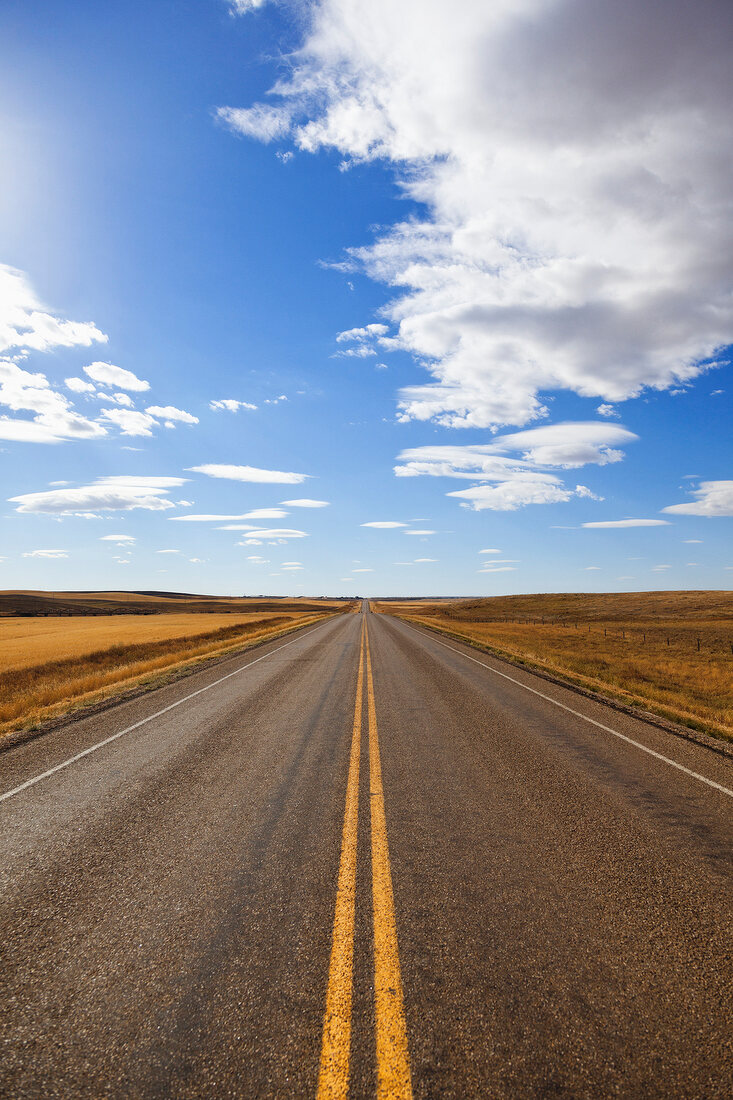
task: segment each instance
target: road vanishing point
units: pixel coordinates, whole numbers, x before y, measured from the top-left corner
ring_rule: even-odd
[[[342,614],[11,748],[1,756],[0,1096],[93,1098],[408,1097],[732,1097],[731,1034],[731,818],[733,781],[731,759],[456,642],[367,608]]]

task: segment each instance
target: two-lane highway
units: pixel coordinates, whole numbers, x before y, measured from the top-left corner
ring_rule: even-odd
[[[365,613],[338,617],[48,734],[0,755],[2,1052],[0,1095],[11,1097],[437,1097],[728,1097],[733,1091],[731,1045],[731,761],[455,643],[386,616]]]

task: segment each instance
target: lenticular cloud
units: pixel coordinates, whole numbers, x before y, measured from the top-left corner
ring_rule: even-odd
[[[289,140],[302,150],[337,149],[346,163],[380,159],[396,166],[401,186],[425,214],[387,229],[371,246],[353,249],[348,262],[397,290],[383,317],[394,325],[394,335],[372,334],[380,347],[407,350],[425,367],[430,379],[400,392],[400,416],[456,426],[522,425],[546,414],[545,396],[560,389],[614,404],[650,388],[675,387],[718,363],[733,338],[733,303],[730,287],[733,224],[729,184],[733,169],[733,68],[730,64],[733,25],[728,0],[616,0],[459,0],[449,5],[442,0],[325,0],[314,6],[309,31],[288,79],[275,87],[264,131],[262,105],[219,112],[229,126],[264,140]]]

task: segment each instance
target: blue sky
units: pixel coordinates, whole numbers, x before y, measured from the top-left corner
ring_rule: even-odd
[[[112,4],[11,2],[0,13],[0,136],[5,152],[0,194],[0,467],[2,474],[1,588],[162,589],[224,593],[502,594],[509,592],[731,587],[731,463],[731,17],[725,3],[645,5],[516,0],[507,3],[327,0],[321,4],[206,1]]]

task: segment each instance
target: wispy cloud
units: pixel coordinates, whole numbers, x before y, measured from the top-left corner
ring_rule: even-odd
[[[175,505],[166,497],[170,489],[184,484],[186,479],[172,477],[122,476],[99,477],[93,484],[72,488],[62,488],[21,495],[9,498],[10,502],[18,504],[17,511],[23,513],[40,513],[60,515],[72,515],[81,512],[144,510],[167,510]]]
[[[733,516],[733,480],[702,481],[699,487],[691,492],[692,501],[668,506],[661,510],[666,513],[709,517],[716,517]]]
[[[408,526],[406,523],[394,521],[371,521],[361,524],[361,526],[366,528],[389,529],[404,528]]]
[[[209,408],[215,411],[223,410],[235,413],[242,409],[253,411],[257,409],[257,405],[249,402],[228,398],[227,399],[213,400],[209,402]]]
[[[305,508],[319,508],[328,507],[330,502],[306,498],[297,498],[297,499],[282,501],[281,504],[285,506]]]
[[[245,465],[213,464],[205,464],[188,468],[189,472],[197,472],[213,478],[227,479],[241,482],[264,483],[299,484],[308,479],[309,475],[297,473],[263,469]]]
[[[59,549],[37,549],[32,551],[24,552],[22,556],[26,558],[60,559],[64,559],[69,557],[68,551]]]
[[[654,519],[642,519],[629,518],[620,520],[587,522],[580,525],[584,528],[632,528],[655,527],[669,525],[669,521]]]

